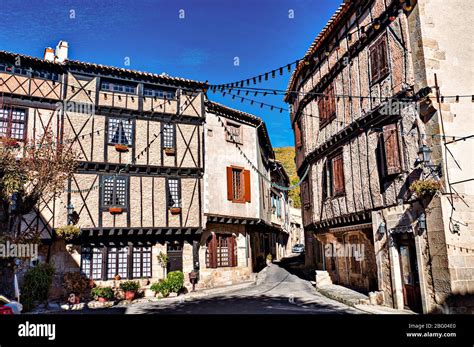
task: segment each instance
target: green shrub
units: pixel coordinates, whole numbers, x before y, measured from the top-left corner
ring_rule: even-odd
[[[170,292],[177,293],[178,293],[181,288],[183,287],[184,281],[184,276],[183,272],[179,271],[173,271],[175,272],[170,272],[167,277],[167,281],[169,282],[169,286]]]
[[[94,297],[96,299],[100,297],[101,297],[108,300],[113,300],[115,296],[113,289],[110,287],[96,287],[92,289],[91,293]]]
[[[152,284],[153,285],[149,288],[156,293],[162,293],[160,294],[164,297],[168,297],[170,293],[170,282],[167,280],[169,279],[164,279]]]
[[[417,180],[411,184],[409,188],[412,192],[416,193],[417,196],[421,198],[422,197],[430,195],[435,195],[439,192],[441,188],[441,184],[440,182],[433,179],[428,179],[424,180]]]
[[[63,275],[62,287],[64,291],[66,298],[70,293],[74,293],[80,295],[87,296],[89,295],[90,283],[91,282],[87,277],[87,276],[78,272],[68,272]]]
[[[124,291],[130,291],[137,292],[140,287],[139,283],[135,281],[126,281],[121,283],[120,284],[120,288]]]
[[[24,276],[23,283],[21,287],[22,301],[25,311],[29,311],[34,308],[34,301],[47,301],[48,295],[52,282],[55,271],[53,265],[46,263],[41,263],[29,269],[28,269]]]

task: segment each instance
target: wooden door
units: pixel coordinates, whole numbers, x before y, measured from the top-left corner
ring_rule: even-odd
[[[169,272],[176,271],[182,271],[183,269],[183,243],[178,241],[172,241],[167,243],[167,254],[169,258],[168,267],[167,271]]]
[[[404,304],[414,311],[419,312],[421,311],[421,298],[417,263],[416,258],[416,252],[413,240],[409,240],[403,241],[399,245],[400,263],[402,279],[402,284],[404,300]]]

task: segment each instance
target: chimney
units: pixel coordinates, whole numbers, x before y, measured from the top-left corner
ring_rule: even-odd
[[[49,47],[46,47],[44,53],[44,60],[48,61],[53,62],[55,58],[55,52],[53,48]]]
[[[68,43],[65,41],[60,40],[56,48],[56,57],[55,61],[61,63],[68,59]]]

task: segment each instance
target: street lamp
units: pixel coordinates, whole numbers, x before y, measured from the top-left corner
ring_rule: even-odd
[[[418,227],[420,231],[420,234],[424,232],[426,229],[426,217],[425,213],[421,213],[418,218]]]
[[[378,233],[382,235],[384,235],[386,232],[386,225],[384,221],[382,221],[379,226],[378,229]]]
[[[432,152],[429,147],[424,144],[422,144],[419,148],[418,153],[421,163],[422,161],[425,165],[429,165],[431,158],[431,152]]]

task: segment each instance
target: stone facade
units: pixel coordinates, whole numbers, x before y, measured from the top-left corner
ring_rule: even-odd
[[[474,294],[472,268],[474,242],[472,230],[473,170],[470,160],[469,141],[455,141],[473,132],[472,100],[443,97],[472,93],[472,61],[473,47],[461,43],[470,41],[473,34],[468,11],[473,6],[460,1],[446,2],[431,0],[412,1],[410,7],[397,1],[376,1],[345,2],[305,55],[306,64],[302,62],[293,74],[288,89],[303,92],[298,94],[288,93],[285,99],[293,106],[292,119],[297,145],[297,164],[300,177],[309,169],[308,179],[302,190],[303,214],[307,245],[306,264],[317,269],[328,270],[333,281],[365,291],[383,292],[384,304],[401,310],[406,306],[423,313],[436,312],[448,306],[466,311],[465,296]],[[343,243],[346,235],[337,231],[347,229],[356,230],[364,224],[364,232],[357,231],[368,253],[360,265],[365,278],[355,278],[347,268],[348,257],[329,259],[322,254],[326,245]],[[441,191],[434,196],[422,198],[410,190],[411,183],[420,180],[434,180],[442,185]],[[335,116],[324,123],[321,104],[333,97]],[[382,46],[387,64],[385,70],[378,70],[371,65],[381,63],[373,54]],[[420,150],[423,146],[431,151],[431,162],[420,161]],[[327,93],[331,85],[335,96],[315,97],[320,93]],[[394,160],[398,170],[392,171]]]

